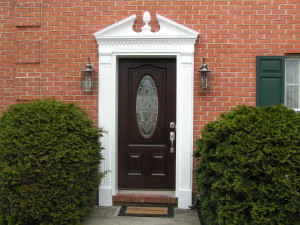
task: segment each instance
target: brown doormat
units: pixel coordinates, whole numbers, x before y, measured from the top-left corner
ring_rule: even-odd
[[[174,217],[174,208],[171,206],[159,207],[161,206],[122,206],[119,212],[118,216],[127,216],[146,217],[168,217],[170,218]]]

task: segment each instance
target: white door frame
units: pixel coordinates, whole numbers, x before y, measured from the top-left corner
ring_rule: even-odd
[[[160,26],[160,30],[156,33],[152,33],[148,24],[150,15],[147,11],[143,18],[145,24],[140,33],[134,32],[132,28],[137,15],[131,16],[95,33],[94,35],[98,43],[99,59],[99,126],[108,132],[101,139],[102,146],[104,147],[103,154],[104,159],[101,163],[101,171],[109,171],[106,176],[101,182],[99,189],[99,205],[104,206],[112,206],[112,196],[116,195],[118,188],[117,180],[118,162],[117,156],[118,146],[117,140],[118,126],[118,73],[117,69],[118,58],[125,57],[139,57],[176,58],[177,81],[176,112],[176,188],[175,193],[178,198],[178,208],[188,208],[192,201],[193,157],[193,110],[194,54],[194,45],[199,33],[184,26],[159,15],[156,16]]]

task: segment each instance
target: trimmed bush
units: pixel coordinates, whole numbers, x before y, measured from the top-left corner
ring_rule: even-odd
[[[200,217],[206,225],[275,225],[300,225],[300,219],[300,115],[282,105],[263,108],[240,106],[221,116],[218,121],[207,124],[202,133],[202,139],[197,141],[198,150],[195,155],[199,161],[195,172],[200,198]]]
[[[92,127],[93,124],[84,110],[77,106],[50,99],[46,99],[12,105],[3,115],[0,120],[0,225],[47,225],[80,224],[83,219],[90,212],[92,205],[91,201],[94,197],[94,193],[103,175],[98,169],[101,158],[101,147],[99,141],[103,131]]]

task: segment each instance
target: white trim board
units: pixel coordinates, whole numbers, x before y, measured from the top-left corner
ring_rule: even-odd
[[[177,104],[176,108],[177,112],[176,141],[176,185],[175,194],[178,199],[178,207],[186,209],[191,205],[192,197],[193,143],[193,101],[194,59],[194,47],[198,34],[198,32],[184,26],[159,15],[156,16],[160,26],[160,31],[153,33],[149,25],[148,26],[150,14],[145,11],[143,19],[145,24],[140,33],[133,31],[132,27],[136,19],[136,15],[131,16],[97,32],[94,35],[98,43],[99,61],[99,127],[103,127],[107,132],[101,139],[102,145],[105,149],[103,153],[104,160],[101,163],[101,171],[109,171],[105,178],[102,180],[99,189],[99,205],[104,206],[112,206],[112,196],[116,195],[118,189],[117,178],[118,164],[117,154],[118,148],[117,125],[118,99],[117,80],[118,73],[117,68],[118,58],[127,57],[155,57],[160,58],[164,57],[173,58],[175,57],[177,62],[176,68],[177,72]]]

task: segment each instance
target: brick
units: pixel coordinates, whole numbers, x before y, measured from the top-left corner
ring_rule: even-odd
[[[42,4],[38,3],[30,2],[24,2],[15,7],[15,18],[14,16],[15,23],[14,23],[16,27],[24,27],[41,26],[41,10]]]

